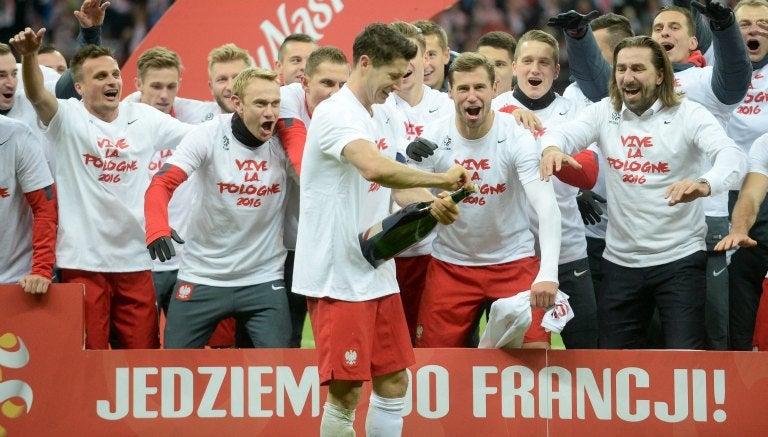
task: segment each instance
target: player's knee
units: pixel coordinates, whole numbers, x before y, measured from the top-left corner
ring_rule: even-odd
[[[389,374],[376,377],[373,380],[373,389],[375,393],[384,398],[400,398],[405,396],[409,382],[406,370],[401,370]]]

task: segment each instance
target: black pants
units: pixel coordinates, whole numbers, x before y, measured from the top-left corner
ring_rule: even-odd
[[[768,197],[759,208],[757,220],[749,232],[749,236],[757,241],[758,245],[753,248],[740,248],[733,254],[729,268],[729,326],[730,350],[751,350],[757,312],[762,291],[762,285],[768,266]],[[731,211],[739,193],[731,190],[729,197],[729,205]]]
[[[599,328],[599,344],[602,349],[633,349],[647,347],[646,334],[654,309],[658,308],[664,336],[665,347],[672,349],[705,349],[706,252],[700,251],[675,261],[657,266],[637,268],[626,267],[604,260],[603,265],[604,281],[597,297]]]

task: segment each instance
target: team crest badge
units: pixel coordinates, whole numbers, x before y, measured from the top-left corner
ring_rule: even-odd
[[[185,283],[181,283],[177,291],[176,299],[182,301],[188,301],[191,297],[192,292],[195,285]]]
[[[351,350],[346,351],[344,355],[344,364],[348,367],[353,367],[357,366],[358,363],[357,358],[357,352],[353,349],[349,349]]]

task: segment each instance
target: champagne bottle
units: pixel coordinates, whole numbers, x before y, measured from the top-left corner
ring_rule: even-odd
[[[429,202],[419,202],[408,205],[367,229],[358,236],[362,253],[366,260],[375,268],[422,240],[434,229],[438,222],[430,213],[431,201]],[[456,204],[469,195],[475,192],[473,185],[470,189],[462,188],[449,194],[450,199]]]

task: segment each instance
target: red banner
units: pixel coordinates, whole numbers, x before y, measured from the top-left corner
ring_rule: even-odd
[[[45,296],[30,296],[14,285],[0,287],[0,436],[88,435],[212,435],[224,429],[232,433],[276,436],[315,435],[318,430],[325,390],[318,385],[315,350],[262,350],[83,351],[82,285],[53,285]],[[406,410],[404,436],[528,435],[533,436],[636,435],[763,435],[768,423],[764,409],[768,402],[768,353],[653,351],[555,351],[447,349],[416,349],[417,364],[408,370],[411,378]],[[363,435],[368,393],[357,411],[357,435]]]
[[[208,86],[207,56],[211,49],[227,43],[233,43],[249,51],[256,61],[257,66],[272,70],[281,41],[290,33],[305,33],[313,37],[322,45],[336,46],[344,51],[351,60],[351,46],[355,36],[369,23],[378,21],[389,22],[396,20],[413,21],[419,19],[428,19],[455,3],[455,0],[422,0],[415,2],[396,0],[374,2],[355,0],[246,0],[219,0],[215,2],[195,0],[176,0],[169,9],[147,35],[122,68],[126,95],[134,91],[133,80],[136,76],[136,63],[142,51],[155,46],[164,46],[178,52],[184,65],[182,86],[178,95],[207,101],[212,99]]]

